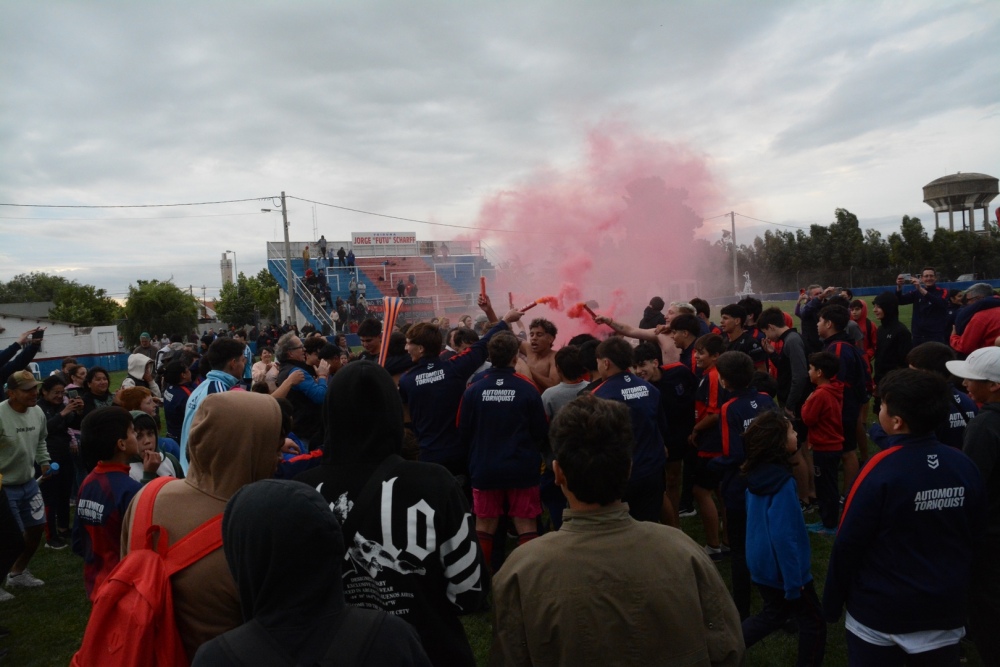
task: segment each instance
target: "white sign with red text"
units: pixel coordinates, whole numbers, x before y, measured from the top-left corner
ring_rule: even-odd
[[[417,243],[415,232],[368,232],[362,233],[352,232],[352,244],[356,246],[369,246],[373,247],[382,246],[413,245]]]

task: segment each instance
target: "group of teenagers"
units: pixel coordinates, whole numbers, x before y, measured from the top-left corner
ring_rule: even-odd
[[[354,606],[389,612],[353,621],[371,659],[408,664],[475,664],[459,615],[483,609],[492,588],[494,664],[600,663],[741,664],[747,648],[794,620],[800,665],[822,664],[828,624],[845,616],[850,664],[956,664],[967,626],[986,665],[1000,659],[990,628],[1000,615],[997,571],[988,561],[1000,533],[1000,486],[994,466],[1000,440],[1000,347],[979,349],[961,361],[948,346],[931,340],[906,350],[894,369],[879,365],[881,335],[866,349],[865,307],[833,287],[804,295],[801,336],[788,315],[750,298],[723,307],[718,327],[703,299],[667,304],[655,297],[638,328],[599,315],[594,321],[615,331],[602,340],[584,333],[557,350],[554,323],[536,318],[519,339],[511,330],[521,311],[498,318],[485,294],[479,301],[491,326],[482,336],[421,322],[406,328],[401,362],[388,370],[375,364],[382,328],[366,330],[364,353],[344,365],[341,353],[320,360],[323,344],[288,333],[274,346],[282,377],[254,392],[236,392],[249,360],[241,339],[218,339],[198,361],[212,369],[184,401],[176,456],[155,431],[155,400],[130,412],[118,405],[91,410],[80,424],[80,450],[88,475],[79,488],[73,549],[85,557],[85,582],[91,598],[136,541],[129,536],[143,487],[158,476],[172,478],[155,496],[151,517],[175,543],[213,517],[222,515],[220,548],[173,576],[175,611],[185,650],[195,664],[250,664],[236,647],[250,632],[263,633],[301,664],[323,664]],[[814,588],[809,532],[833,541],[822,601]],[[35,380],[19,376],[6,385],[17,407],[30,403]],[[699,546],[678,529],[681,517],[695,515],[702,523],[707,544]],[[875,299],[877,317],[890,313],[900,300],[890,292]],[[730,592],[712,563],[731,561]],[[47,467],[43,439],[26,462]],[[866,410],[874,393],[877,419],[866,434]],[[517,534],[517,547],[505,555],[509,530]],[[764,604],[751,615],[752,588]],[[881,451],[867,458],[869,437]],[[187,366],[174,379],[191,381]]]

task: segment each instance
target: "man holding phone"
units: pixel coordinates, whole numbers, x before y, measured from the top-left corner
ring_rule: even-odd
[[[904,293],[904,286],[907,281],[907,274],[900,274],[896,279],[898,305],[913,304],[911,331],[914,347],[922,343],[931,341],[949,344],[948,317],[948,291],[936,286],[936,270],[931,267],[925,267],[919,277],[910,276],[909,281],[916,289]]]
[[[37,328],[22,333],[18,340],[0,353],[0,383],[6,382],[7,378],[15,372],[26,368],[40,348],[42,338],[44,334],[44,328]]]

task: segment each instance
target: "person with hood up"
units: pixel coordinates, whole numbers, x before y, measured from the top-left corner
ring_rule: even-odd
[[[279,459],[279,450],[283,443],[281,410],[277,402],[269,396],[248,392],[224,392],[206,396],[195,414],[189,435],[190,466],[186,479],[172,481],[163,486],[156,498],[151,523],[164,527],[171,546],[208,520],[222,513],[230,497],[245,484],[272,477]],[[176,623],[189,658],[193,656],[201,644],[241,624],[243,620],[238,591],[221,550],[216,550],[171,578]],[[122,555],[128,554],[134,512],[138,503],[132,502],[123,520]]]
[[[284,654],[289,664],[316,665],[335,664],[328,652],[335,650],[342,655],[367,643],[368,652],[357,655],[354,664],[413,666],[430,664],[414,629],[404,621],[382,612],[347,606],[344,599],[341,564],[345,550],[341,526],[320,493],[300,483],[287,480],[261,480],[238,490],[227,504],[223,517],[223,550],[230,570],[239,590],[244,624],[202,645],[192,662],[193,667],[232,667],[262,664],[263,650],[254,651],[255,644],[267,644]],[[288,577],[283,575],[287,562],[294,562],[310,576]],[[344,635],[349,628],[355,636]]]
[[[654,296],[650,301],[648,306],[644,309],[643,316],[638,325],[639,329],[652,329],[659,325],[666,324],[666,320],[662,312],[665,305],[664,300],[658,296]]]
[[[906,358],[912,347],[912,337],[910,332],[899,320],[899,303],[895,292],[887,291],[877,296],[873,301],[873,311],[876,318],[880,320],[876,341],[876,350],[873,359],[873,380],[876,386],[876,400],[873,410],[877,412],[880,404],[877,389],[878,384],[891,371],[907,367]]]
[[[160,389],[156,382],[154,381],[153,372],[154,361],[144,354],[138,353],[133,353],[128,357],[127,366],[128,375],[122,382],[121,389],[125,389],[133,387],[142,387],[149,390],[157,403],[162,400]]]
[[[373,362],[359,361],[346,365],[332,378],[324,407],[326,423],[339,425],[335,436],[328,430],[323,463],[295,478],[319,491],[341,523],[345,524],[344,593],[348,604],[384,610],[410,623],[416,629],[432,664],[449,667],[475,664],[474,656],[458,615],[479,611],[490,589],[490,581],[476,535],[474,521],[459,483],[443,466],[402,460],[399,456],[403,441],[403,404],[390,374]]]

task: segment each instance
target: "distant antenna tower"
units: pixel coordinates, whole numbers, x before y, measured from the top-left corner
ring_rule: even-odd
[[[318,240],[318,229],[317,212],[316,205],[313,205],[312,209],[313,225],[313,240],[316,241]]]

